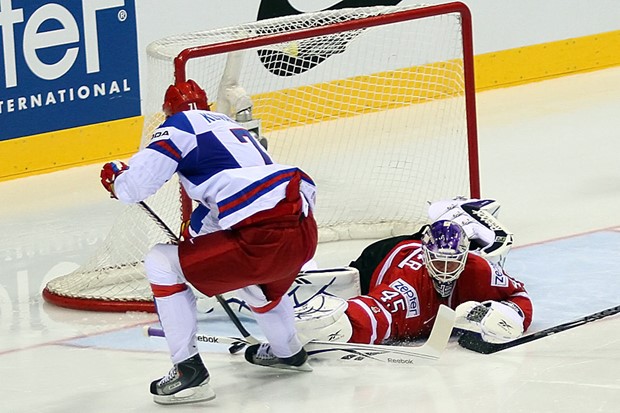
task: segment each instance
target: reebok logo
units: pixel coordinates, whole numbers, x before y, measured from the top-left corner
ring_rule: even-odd
[[[337,341],[343,338],[344,338],[344,336],[341,332],[341,330],[336,331],[338,332],[330,333],[328,336],[328,341],[330,342]]]
[[[387,361],[388,363],[401,364],[415,364],[414,360],[404,359],[388,358]]]
[[[261,49],[257,51],[260,61],[268,71],[277,76],[287,77],[301,74],[313,68],[335,54],[343,53],[350,41],[359,35],[360,31],[352,31],[331,35],[330,39],[331,43],[328,47],[315,39],[304,39],[296,42],[285,50]],[[279,17],[300,15],[306,12],[313,12],[335,10],[346,8],[377,6],[393,6],[399,4],[403,0],[342,0],[329,7],[318,10],[314,9],[316,2],[312,0],[306,0],[302,3],[308,7],[301,11],[292,6],[289,0],[261,0],[258,12],[257,21]],[[305,24],[303,28],[317,27],[320,22],[313,25]],[[273,34],[271,27],[269,34]]]
[[[500,327],[507,331],[513,330],[513,326],[509,324],[504,320],[501,320],[498,324]]]

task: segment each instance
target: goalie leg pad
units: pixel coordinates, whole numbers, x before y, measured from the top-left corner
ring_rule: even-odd
[[[321,294],[314,297],[303,305],[295,307],[295,325],[300,339],[304,344],[313,341],[347,342],[352,337],[352,326],[345,312],[348,306],[347,302],[342,298]]]
[[[335,268],[315,269],[300,272],[288,292],[296,305],[300,305],[318,294],[328,294],[346,299],[357,296],[361,294],[360,276],[358,269],[351,267],[339,267]]]
[[[359,272],[356,268],[350,267],[335,267],[337,268],[312,269],[301,271],[296,278],[287,293],[291,298],[295,306],[300,306],[317,295],[324,294],[336,296],[345,299],[361,295],[361,289]],[[236,289],[235,291],[223,294],[222,295],[236,312],[244,313],[248,315],[252,315],[248,306],[243,297]],[[197,292],[199,312],[204,313],[210,313],[217,304],[216,300]]]

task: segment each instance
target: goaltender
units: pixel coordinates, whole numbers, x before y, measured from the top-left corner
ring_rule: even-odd
[[[523,284],[505,271],[504,262],[513,242],[513,236],[496,218],[500,205],[496,200],[459,198],[432,203],[428,212],[432,222],[413,235],[399,236],[378,241],[368,246],[350,266],[356,268],[360,274],[361,294],[346,300],[328,295],[317,296],[301,307],[296,309],[298,330],[303,340],[324,340],[379,344],[427,337],[431,331],[440,303],[456,310],[457,316],[455,327],[479,333],[484,341],[494,343],[509,341],[521,336],[531,323],[533,311],[532,302]]]

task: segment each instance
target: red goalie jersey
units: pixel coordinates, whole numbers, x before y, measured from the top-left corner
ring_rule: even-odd
[[[469,301],[500,301],[514,308],[523,318],[524,329],[528,328],[532,319],[532,303],[522,283],[511,277],[498,265],[470,252],[467,258],[464,270],[456,281],[453,291],[448,297],[442,298],[436,291],[424,263],[421,243],[415,235],[408,237],[396,237],[378,242],[368,247],[358,259],[350,264],[360,271],[363,295],[349,299],[346,313],[353,327],[353,333],[350,342],[379,344],[387,340],[409,340],[428,336],[431,331],[440,303],[455,309],[459,304]]]

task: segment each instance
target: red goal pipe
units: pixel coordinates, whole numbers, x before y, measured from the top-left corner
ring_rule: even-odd
[[[175,82],[179,83],[187,80],[186,65],[190,59],[223,53],[259,47],[276,43],[287,42],[342,32],[430,17],[441,14],[458,13],[461,18],[466,110],[467,118],[470,185],[470,196],[474,198],[480,198],[479,160],[478,156],[474,66],[472,18],[469,8],[463,2],[453,2],[397,12],[392,14],[368,17],[367,18],[337,23],[322,27],[301,29],[285,33],[259,36],[247,39],[236,40],[188,48],[181,51],[174,61],[175,73]]]
[[[132,299],[130,300],[121,300],[99,299],[87,297],[76,297],[60,295],[52,292],[45,288],[42,293],[44,300],[49,303],[60,307],[77,310],[103,312],[140,312],[155,313],[156,311],[153,299],[143,300]]]

